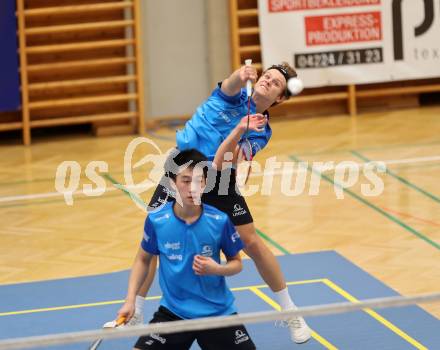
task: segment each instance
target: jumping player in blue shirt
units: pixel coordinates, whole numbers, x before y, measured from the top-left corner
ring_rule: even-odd
[[[142,242],[135,259],[130,276],[126,301],[118,313],[118,317],[130,320],[135,312],[136,297],[148,273],[153,256],[159,255],[159,281],[163,295],[158,309],[150,323],[174,321],[204,317],[236,314],[236,310],[234,298],[223,277],[239,273],[243,267],[239,253],[243,247],[243,243],[228,216],[214,207],[201,203],[201,198],[206,182],[206,157],[196,150],[185,150],[174,157],[175,164],[179,167],[176,173],[170,173],[171,184],[180,200],[169,202],[158,210],[149,214],[145,222]],[[203,350],[256,349],[245,327],[241,325],[216,329],[168,334],[153,334],[139,337],[134,349],[163,349],[182,350],[189,349],[195,339]],[[220,251],[224,252],[227,262],[223,265],[220,260]],[[205,169],[197,165],[205,161]]]
[[[214,90],[209,98],[200,105],[192,117],[176,135],[177,148],[176,153],[188,149],[196,149],[208,156],[209,160],[213,160],[220,145],[237,126],[248,111],[248,101],[245,87],[248,79],[255,83],[250,104],[250,115],[269,120],[267,109],[272,106],[281,103],[291,97],[286,83],[291,77],[296,77],[296,72],[286,63],[269,67],[257,81],[257,70],[251,66],[244,66],[235,71]],[[295,309],[296,307],[291,298],[278,262],[274,255],[257,234],[251,214],[244,198],[236,189],[236,172],[232,168],[229,172],[228,187],[225,192],[220,185],[220,173],[213,189],[202,196],[203,203],[211,205],[224,212],[229,216],[245,245],[244,251],[254,262],[261,276],[275,294],[278,302],[283,310]],[[272,132],[268,122],[262,130],[251,130],[246,136],[251,145],[252,156],[265,147],[271,137]],[[302,317],[294,317],[288,323],[293,341],[297,343],[306,342],[311,336],[311,331]],[[151,266],[148,276],[140,289],[136,304],[136,312],[132,320],[132,325],[142,321],[142,314],[143,301],[155,274],[155,261]],[[172,200],[173,190],[166,181],[161,181],[154,194],[149,204],[150,209],[157,208]],[[237,144],[233,152],[235,160],[240,148]],[[170,156],[169,160],[173,158],[174,154]]]

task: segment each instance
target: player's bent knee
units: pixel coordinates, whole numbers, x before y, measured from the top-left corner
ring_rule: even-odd
[[[249,239],[247,242],[244,242],[245,244],[244,250],[246,254],[252,258],[256,257],[262,254],[265,247],[264,244],[259,237]]]
[[[240,235],[241,240],[243,241],[245,245],[252,244],[254,240],[258,239],[258,235],[257,234],[254,226],[252,222],[249,224],[235,226],[236,229]]]
[[[253,251],[257,249],[260,243],[258,238],[255,234],[255,236],[251,236],[246,239],[242,237],[243,242],[245,246],[244,249],[246,251],[248,250]]]

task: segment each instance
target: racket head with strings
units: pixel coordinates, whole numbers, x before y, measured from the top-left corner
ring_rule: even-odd
[[[237,159],[236,180],[238,187],[243,187],[247,182],[251,173],[252,169],[252,160],[253,156],[252,153],[252,149],[250,141],[246,138],[240,142],[239,150],[238,152]]]

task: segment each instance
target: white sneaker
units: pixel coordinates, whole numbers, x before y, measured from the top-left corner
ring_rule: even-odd
[[[311,330],[308,326],[303,317],[291,317],[287,322],[288,325],[290,330],[291,336],[292,341],[299,344],[308,341],[311,337]]]
[[[144,316],[143,318],[143,313],[135,313],[131,319],[126,323],[119,326],[118,325],[116,320],[111,321],[107,322],[103,325],[103,328],[114,328],[119,327],[119,328],[128,326],[132,326],[136,325],[144,323],[143,322]]]

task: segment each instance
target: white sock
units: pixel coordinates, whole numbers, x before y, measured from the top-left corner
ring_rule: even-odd
[[[293,308],[297,308],[290,297],[289,292],[287,287],[277,292],[274,292],[280,305],[282,310],[292,309]]]
[[[139,295],[137,295],[135,301],[135,313],[137,314],[141,314],[143,313],[144,305],[145,298]]]

